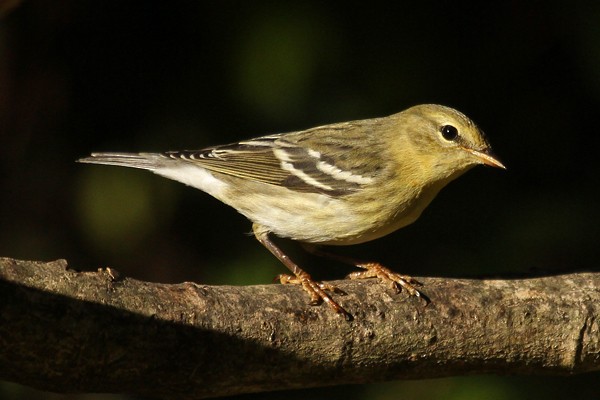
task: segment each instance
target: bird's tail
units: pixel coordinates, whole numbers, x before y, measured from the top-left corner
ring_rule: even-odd
[[[120,166],[143,169],[153,171],[163,166],[167,159],[156,153],[93,153],[88,157],[80,158],[76,162],[84,163],[108,165]]]

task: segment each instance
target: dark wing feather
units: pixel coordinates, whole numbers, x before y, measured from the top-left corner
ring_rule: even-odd
[[[162,153],[162,155],[169,158],[187,161],[198,165],[210,171],[235,177],[257,181],[265,183],[279,185],[290,175],[280,167],[281,161],[276,158],[272,149],[272,144],[275,136],[271,136],[260,139],[263,145],[259,145],[258,138],[256,142],[252,141],[235,143],[198,150],[173,151]]]

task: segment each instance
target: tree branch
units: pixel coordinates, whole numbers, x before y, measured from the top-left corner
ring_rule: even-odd
[[[156,397],[188,399],[264,391],[409,378],[430,378],[471,373],[570,374],[600,370],[600,332],[598,314],[600,303],[600,273],[584,273],[527,279],[483,280],[423,278],[424,290],[433,302],[427,306],[403,294],[396,295],[376,281],[342,281],[334,283],[350,294],[336,299],[355,316],[349,323],[326,306],[309,306],[303,289],[294,286],[270,285],[241,287],[151,283],[117,278],[114,270],[79,272],[68,269],[64,260],[47,263],[4,259],[0,260],[0,378],[55,392],[123,392]]]

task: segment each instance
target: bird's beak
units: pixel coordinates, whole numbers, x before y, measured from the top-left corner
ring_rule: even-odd
[[[464,150],[470,153],[480,160],[484,164],[494,167],[506,169],[503,163],[499,161],[497,157],[489,150],[485,150],[481,151],[476,150],[467,148],[464,148]]]

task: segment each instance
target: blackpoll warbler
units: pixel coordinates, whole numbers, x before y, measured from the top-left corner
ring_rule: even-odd
[[[494,156],[482,132],[469,118],[454,109],[438,105],[419,105],[387,117],[332,124],[296,132],[270,135],[226,145],[212,147],[195,151],[172,151],[161,153],[94,153],[78,162],[123,166],[144,169],[202,190],[234,208],[253,222],[253,231],[257,239],[293,272],[294,276],[280,275],[280,282],[301,284],[310,295],[312,305],[325,301],[337,312],[350,319],[350,315],[323,290],[337,291],[335,287],[315,281],[276,246],[269,237],[270,233],[308,244],[347,245],[361,243],[382,237],[415,221],[424,209],[445,185],[479,163],[504,168],[503,164]],[[367,263],[353,263],[366,271],[350,274],[351,278],[378,277],[389,283],[398,291],[403,287],[412,295],[420,296],[413,278],[395,273],[375,262]]]

